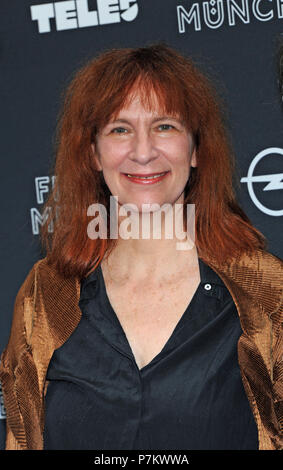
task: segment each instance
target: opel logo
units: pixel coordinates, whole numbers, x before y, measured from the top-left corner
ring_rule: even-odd
[[[283,190],[283,173],[271,174],[256,176],[254,176],[254,171],[257,164],[265,157],[272,154],[277,154],[283,156],[283,149],[274,147],[275,148],[268,148],[258,153],[252,161],[249,168],[247,176],[241,178],[241,183],[247,183],[248,192],[252,200],[258,209],[267,214],[271,216],[283,216],[283,210],[272,210],[264,206],[258,199],[254,191],[253,184],[255,183],[264,182],[268,183],[263,189],[263,191],[276,190]]]

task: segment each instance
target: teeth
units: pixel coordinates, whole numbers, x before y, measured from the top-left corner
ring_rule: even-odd
[[[126,175],[131,178],[135,177],[133,178],[146,179],[152,179],[157,178],[164,175],[167,172],[165,172],[152,176],[145,177],[139,176],[135,176],[128,174]]]

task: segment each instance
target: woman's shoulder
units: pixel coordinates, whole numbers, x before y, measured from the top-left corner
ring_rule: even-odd
[[[278,257],[268,251],[260,250],[253,250],[255,251],[245,252],[238,255],[228,261],[219,268],[219,271],[230,287],[242,301],[249,299],[260,304],[269,315],[275,311],[282,308],[283,300],[283,261]]]
[[[54,267],[53,269],[49,266],[46,258],[38,260],[29,270],[27,274],[18,291],[16,298],[16,302],[24,297],[33,297],[37,286],[38,276],[48,272],[49,270],[49,275],[54,277],[55,271]]]
[[[23,284],[18,294],[22,301],[31,302],[33,311],[36,316],[40,311],[42,316],[47,317],[50,324],[55,324],[63,315],[71,321],[74,316],[74,321],[77,322],[78,312],[78,304],[80,292],[80,279],[73,277],[67,277],[61,274],[55,266],[49,263],[47,258],[43,258],[36,262],[33,266]]]
[[[283,276],[283,260],[268,251],[262,250],[255,250],[239,253],[239,254],[228,259],[224,262],[220,263],[215,262],[213,263],[217,270],[232,280],[237,280],[244,283],[248,283],[253,279],[260,283],[263,283],[270,279],[277,283],[279,282],[281,288],[282,288]]]
[[[234,259],[231,265],[230,271],[232,276],[242,278],[242,280],[248,282],[253,279],[260,285],[270,281],[274,286],[282,289],[283,285],[283,261],[275,255],[265,250],[255,250],[253,251],[243,253]]]
[[[272,268],[276,267],[276,273],[278,273],[282,275],[283,271],[283,260],[277,256],[268,251],[262,250],[256,250],[254,253],[249,255],[251,261],[255,261],[257,262],[260,269],[267,272]]]
[[[39,259],[32,267],[28,273],[19,290],[17,297],[34,297],[39,290],[48,293],[49,291],[54,293],[54,289],[61,290],[65,286],[75,287],[79,281],[77,278],[67,278],[62,275],[57,269],[54,265],[50,264],[47,258]]]
[[[15,298],[12,322],[9,339],[3,358],[14,357],[19,357],[20,352],[33,345],[36,338],[41,336],[44,328],[45,330],[45,336],[51,335],[54,342],[62,342],[72,331],[77,324],[80,317],[80,311],[78,305],[80,285],[77,279],[65,278],[59,274],[56,268],[48,263],[47,259],[44,258],[37,261],[31,268],[23,282]]]

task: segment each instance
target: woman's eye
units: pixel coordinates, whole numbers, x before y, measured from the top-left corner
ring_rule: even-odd
[[[127,132],[127,129],[126,129],[122,127],[118,127],[113,129],[112,128],[111,133],[113,133],[122,134]]]
[[[175,128],[171,125],[167,124],[162,124],[157,127],[162,131],[164,131],[173,129]]]

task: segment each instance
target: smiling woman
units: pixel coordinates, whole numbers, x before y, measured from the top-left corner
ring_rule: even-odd
[[[158,104],[158,97],[151,91],[151,107],[155,102],[155,112],[145,109],[144,104],[137,85],[128,97],[129,104],[123,106],[118,115],[97,133],[96,144],[92,146],[96,163],[98,170],[103,172],[103,176],[111,193],[117,195],[120,204],[131,203],[137,205],[141,211],[142,204],[175,204],[184,202],[184,190],[188,180],[191,166],[196,167],[196,155],[192,136],[187,127],[181,122],[181,117],[163,116]]]
[[[233,161],[219,106],[212,87],[192,62],[170,47],[162,44],[139,48],[110,50],[95,58],[78,72],[68,88],[58,128],[58,143],[55,167],[56,183],[47,204],[56,216],[53,234],[48,231],[49,219],[43,227],[42,238],[47,256],[35,264],[17,295],[10,339],[1,359],[0,374],[7,413],[7,449],[148,449],[283,449],[282,428],[282,358],[283,348],[282,325],[283,307],[282,302],[283,262],[265,251],[264,238],[252,224],[237,203],[233,188]],[[149,221],[158,215],[160,222],[160,237],[151,232],[147,238],[114,236],[108,217],[113,199],[122,207],[133,207],[138,220],[146,214]],[[169,207],[176,216],[182,207],[181,222],[186,237],[190,239],[187,211],[189,204],[195,207],[195,241],[185,250],[176,249],[177,234],[167,238],[166,212]],[[104,209],[98,225],[105,224],[106,236],[88,237],[89,209],[93,203]],[[119,211],[117,220],[120,230],[125,222]]]
[[[109,196],[124,182],[124,193],[130,191],[131,198],[137,190],[146,203],[145,185],[139,186],[121,174],[141,174],[168,170],[168,174],[159,184],[151,187],[151,192],[161,192],[166,185],[167,193],[174,188],[172,198],[181,196],[185,203],[195,204],[197,240],[197,246],[204,256],[222,261],[242,250],[264,247],[264,238],[252,225],[236,201],[233,188],[233,157],[214,89],[208,81],[192,62],[167,46],[160,45],[146,48],[110,50],[95,58],[78,72],[66,91],[66,97],[58,129],[58,145],[55,169],[56,181],[55,188],[46,204],[52,218],[60,206],[60,216],[56,220],[53,234],[48,231],[49,220],[44,226],[42,233],[43,244],[47,247],[49,259],[64,276],[76,275],[83,276],[98,264],[115,243],[112,239],[91,241],[87,235],[87,209],[93,202],[99,202],[109,209]],[[171,124],[170,130],[161,132],[159,124]],[[154,121],[160,118],[169,118],[174,121]],[[108,177],[110,173],[116,176],[112,183]]]

